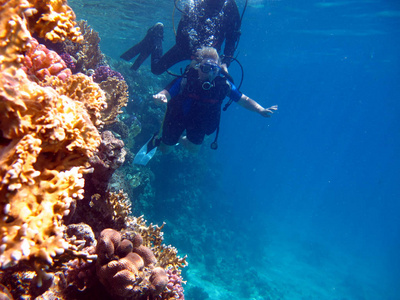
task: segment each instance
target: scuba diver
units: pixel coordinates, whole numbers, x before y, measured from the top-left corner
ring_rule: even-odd
[[[182,10],[182,15],[176,35],[176,44],[168,51],[163,55],[162,41],[163,39],[163,23],[158,23],[150,28],[142,41],[132,47],[120,56],[123,59],[128,61],[139,55],[130,69],[137,70],[144,61],[151,55],[151,70],[153,74],[159,75],[166,71],[175,64],[184,60],[190,60],[196,51],[203,46],[214,47],[219,53],[225,40],[225,45],[223,53],[222,68],[227,74],[227,68],[230,64],[238,43],[240,35],[241,18],[235,0],[196,0]]]
[[[145,165],[155,153],[157,146],[164,153],[170,152],[175,145],[179,142],[188,150],[193,153],[197,153],[206,135],[209,135],[216,131],[218,136],[219,126],[222,102],[228,96],[235,102],[247,109],[258,113],[264,117],[269,117],[278,109],[277,105],[265,108],[238,90],[233,83],[226,78],[221,72],[222,66],[222,62],[215,48],[209,47],[203,47],[195,53],[195,57],[182,76],[175,79],[160,92],[152,97],[157,101],[163,103],[167,103],[167,108],[161,130],[150,139],[142,148],[135,157],[134,163]],[[217,145],[215,140],[211,148],[216,149]],[[186,136],[181,137],[185,130],[186,130]],[[212,147],[215,142],[215,148]]]

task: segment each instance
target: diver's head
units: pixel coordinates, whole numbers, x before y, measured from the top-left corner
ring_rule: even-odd
[[[215,48],[211,47],[203,47],[196,51],[194,68],[198,70],[199,75],[199,79],[203,81],[207,81],[211,82],[220,74],[221,70],[221,62],[218,53]]]

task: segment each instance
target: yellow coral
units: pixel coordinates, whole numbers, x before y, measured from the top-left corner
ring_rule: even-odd
[[[24,11],[29,8],[29,3],[27,1],[19,0],[13,0],[7,1],[1,0],[0,5],[0,72],[12,66],[19,66],[24,58],[22,54],[26,49],[27,43],[31,37],[25,22],[23,21],[21,17]]]
[[[45,27],[38,23],[38,28],[58,33],[58,28],[63,27],[64,33],[60,33],[61,37],[74,37],[76,32],[71,27],[73,15],[63,1],[30,2],[39,6],[34,7],[24,0],[1,1],[0,12],[0,109],[2,116],[0,123],[0,265],[3,268],[25,259],[36,258],[36,265],[51,264],[54,256],[63,252],[69,246],[62,236],[63,230],[62,217],[68,213],[71,202],[82,198],[84,182],[82,175],[85,171],[89,159],[100,143],[100,137],[83,105],[49,87],[41,87],[28,79],[24,71],[20,69],[23,63],[22,54],[26,51],[31,38],[23,14],[30,19],[40,16],[42,21],[46,20],[46,10],[41,6],[46,5],[47,9],[52,11],[53,17],[55,12],[61,12],[58,24],[48,23]],[[65,22],[65,27],[59,22]]]
[[[106,101],[105,94],[100,88],[97,83],[93,82],[92,78],[80,73],[69,76],[65,81],[61,80],[55,76],[47,77],[44,85],[52,86],[58,93],[65,95],[74,100],[82,103],[85,107],[89,113],[91,117],[91,121],[97,126],[102,125],[100,111],[107,107]]]
[[[27,18],[31,28],[35,32],[41,37],[56,42],[64,41],[66,39],[78,42],[82,40],[82,36],[78,27],[76,28],[75,15],[71,8],[67,4],[67,0],[29,0],[29,1],[34,9],[29,14]]]
[[[54,256],[63,252],[69,244],[62,238],[63,226],[61,220],[63,216],[68,214],[71,202],[83,198],[84,181],[82,177],[88,160],[100,143],[100,137],[83,106],[64,95],[59,94],[49,87],[42,87],[30,81],[22,70],[13,69],[10,76],[7,72],[0,73],[0,108],[4,113],[0,123],[1,138],[0,155],[0,265],[4,267],[14,264],[23,259],[38,258],[41,263],[51,264]]]

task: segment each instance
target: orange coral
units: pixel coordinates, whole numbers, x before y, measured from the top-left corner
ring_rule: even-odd
[[[33,8],[29,12],[27,15],[28,22],[33,31],[37,33],[40,37],[45,38],[51,41],[56,42],[64,41],[66,39],[79,42],[82,38],[79,28],[76,26],[75,15],[71,8],[67,4],[67,0],[29,0]]]
[[[90,116],[93,123],[97,126],[102,124],[100,112],[107,107],[105,93],[102,91],[97,83],[93,82],[92,78],[80,73],[69,76],[66,80],[64,80],[58,76],[47,77],[46,82],[42,85],[52,86],[59,94],[65,95],[74,100],[81,103],[84,105]]]
[[[0,185],[1,212],[0,231],[1,244],[0,249],[0,263],[3,267],[31,257],[38,257],[47,263],[52,263],[52,257],[63,252],[67,245],[62,236],[63,227],[61,221],[62,217],[69,213],[69,205],[75,199],[82,199],[84,182],[82,177],[88,158],[96,149],[100,142],[100,138],[96,128],[92,125],[86,112],[79,104],[67,97],[60,95],[50,88],[43,88],[28,80],[23,70],[13,70],[14,76],[4,73],[0,73],[0,110],[4,112],[0,125],[1,135],[0,178],[2,178]]]
[[[28,79],[27,74],[21,69],[23,62],[23,53],[29,49],[28,45],[31,40],[23,14],[29,18],[38,14],[43,15],[45,1],[31,2],[39,6],[34,8],[25,0],[10,0],[1,2],[0,11],[0,110],[3,114],[0,123],[0,266],[4,268],[24,260],[32,259],[38,269],[46,264],[52,264],[54,256],[62,253],[70,245],[63,237],[63,227],[62,218],[69,213],[70,204],[74,201],[83,198],[84,186],[83,174],[87,172],[88,160],[100,143],[100,137],[83,105],[49,87],[42,87]],[[65,12],[69,10],[62,1],[50,1],[47,5]],[[64,20],[67,24],[64,28],[67,37],[74,32],[69,26],[69,20]]]
[[[28,41],[30,40],[31,36],[27,28],[26,24],[21,17],[24,11],[29,7],[29,3],[27,1],[19,0],[12,0],[8,1],[1,1],[0,10],[0,72],[12,66],[20,66],[23,60],[23,52],[26,50]]]

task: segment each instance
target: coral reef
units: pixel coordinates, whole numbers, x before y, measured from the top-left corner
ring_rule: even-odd
[[[100,39],[99,34],[88,25],[86,21],[82,20],[77,22],[77,26],[78,25],[82,34],[82,39],[80,43],[75,43],[69,40],[64,41],[62,44],[55,46],[58,48],[56,51],[67,53],[73,58],[73,61],[76,68],[75,72],[81,72],[88,75],[99,66],[105,64],[105,57],[101,51],[99,45]]]
[[[106,190],[109,178],[103,177],[102,185],[92,190],[87,187],[97,175],[93,171],[100,167],[112,174],[124,161],[124,144],[109,132],[99,133],[100,126],[113,123],[128,99],[126,82],[111,75],[99,85],[85,74],[72,74],[65,63],[76,63],[73,58],[63,55],[64,59],[31,37],[32,32],[55,43],[69,39],[75,41],[81,40],[80,31],[75,28],[74,14],[65,1],[55,0],[9,0],[0,2],[0,109],[2,115],[0,125],[0,297],[7,299],[120,299],[121,294],[133,300],[137,295],[131,291],[140,291],[137,299],[177,299],[178,288],[174,289],[170,282],[180,283],[175,276],[186,264],[186,257],[180,259],[175,248],[163,244],[162,226],[147,225],[143,218],[134,218],[131,214],[131,202],[123,191],[116,192]],[[84,55],[90,56],[91,51],[95,52],[97,58],[89,62],[93,69],[99,65],[101,55],[96,35],[84,26],[87,39]],[[105,101],[114,108],[101,116],[101,111],[106,108]],[[100,234],[99,241],[97,245],[95,236]],[[113,279],[116,285],[109,286]]]
[[[87,172],[88,160],[100,143],[100,136],[91,121],[85,109],[75,101],[49,87],[42,87],[30,80],[22,69],[26,61],[21,54],[29,48],[31,39],[23,13],[30,14],[39,9],[30,7],[28,2],[10,0],[1,6],[0,40],[2,56],[0,79],[0,109],[3,113],[0,122],[0,209],[0,235],[1,239],[0,252],[0,265],[4,268],[29,260],[33,263],[37,271],[53,263],[53,258],[63,253],[70,246],[63,236],[62,218],[70,212],[69,207],[73,201],[83,198],[84,186],[83,174]],[[66,37],[73,30],[66,25]],[[59,9],[66,10],[63,2],[59,2]],[[69,22],[68,17],[64,22]],[[53,27],[49,32],[57,27]]]
[[[67,246],[62,237],[62,225],[60,221],[64,215],[68,215],[71,201],[83,198],[84,181],[82,177],[86,170],[88,160],[100,143],[100,137],[85,110],[73,100],[56,92],[52,89],[42,87],[28,80],[23,70],[14,70],[14,77],[5,73],[0,74],[0,108],[4,113],[0,125],[2,141],[1,145],[0,172],[2,180],[0,184],[1,206],[1,224],[2,252],[0,262],[3,267],[31,257],[38,257],[50,265],[55,254],[62,253]]]

